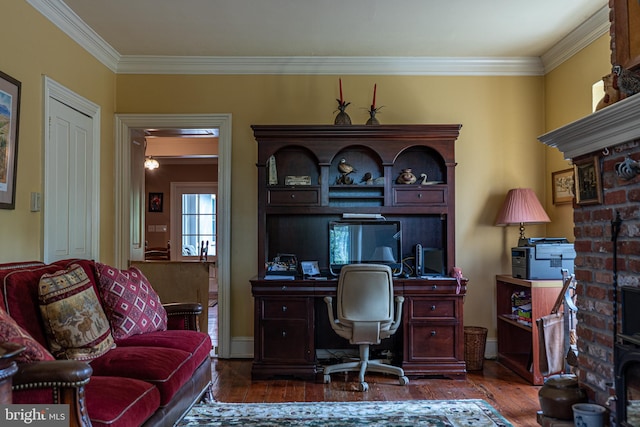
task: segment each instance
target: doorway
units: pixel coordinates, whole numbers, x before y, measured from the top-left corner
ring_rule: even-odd
[[[218,145],[218,198],[217,274],[218,292],[217,315],[218,357],[230,358],[230,302],[229,298],[230,290],[230,178],[231,156],[231,114],[191,115],[120,114],[115,116],[116,128],[116,170],[115,174],[116,186],[115,190],[116,218],[116,262],[119,267],[126,267],[134,252],[140,250],[139,245],[144,243],[135,238],[135,234],[139,227],[138,219],[140,215],[135,216],[135,191],[132,186],[135,165],[130,144],[134,134],[142,129],[190,129],[215,128],[219,130]]]

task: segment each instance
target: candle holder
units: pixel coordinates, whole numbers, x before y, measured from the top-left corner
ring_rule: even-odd
[[[349,116],[346,112],[346,107],[351,104],[350,103],[337,99],[338,105],[338,110],[339,112],[336,117],[334,123],[336,125],[350,125],[352,124],[351,120]]]
[[[367,120],[366,125],[379,125],[380,123],[376,117],[377,112],[378,112],[381,107],[376,108],[372,105],[370,109],[368,112],[370,116],[371,117]]]

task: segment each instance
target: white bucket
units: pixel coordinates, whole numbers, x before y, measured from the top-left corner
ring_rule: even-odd
[[[572,404],[572,408],[574,416],[574,425],[577,427],[602,427],[604,424],[603,416],[606,411],[605,407],[595,404],[583,403]]]

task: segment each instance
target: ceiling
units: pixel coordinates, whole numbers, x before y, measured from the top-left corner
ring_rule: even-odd
[[[98,34],[99,38],[125,59],[129,57],[252,58],[296,57],[377,58],[540,58],[591,17],[606,10],[609,0],[395,0],[64,0],[26,0],[39,10],[52,4],[43,14],[49,15],[51,10],[65,14],[68,10]]]
[[[122,55],[217,56],[376,56],[497,57],[540,56],[580,24],[607,4],[609,0],[395,0],[108,0],[63,0],[76,14]]]

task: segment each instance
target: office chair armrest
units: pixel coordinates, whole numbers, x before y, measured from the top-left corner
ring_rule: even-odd
[[[394,300],[396,304],[395,309],[395,314],[393,323],[389,329],[390,334],[394,334],[400,326],[402,317],[402,308],[404,301],[404,296],[395,296]]]
[[[336,322],[333,312],[332,299],[332,297],[324,297],[324,300],[327,306],[328,314],[331,326],[338,322]]]

